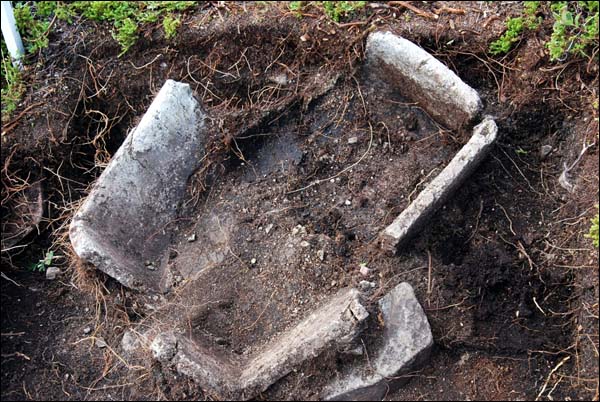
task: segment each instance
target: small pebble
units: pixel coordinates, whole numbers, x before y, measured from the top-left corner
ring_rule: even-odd
[[[318,250],[317,253],[317,257],[318,257],[320,261],[323,261],[324,260],[324,256],[325,254],[324,250]]]
[[[541,148],[540,152],[540,156],[542,160],[545,160],[550,154],[553,150],[553,147],[550,145],[543,145]]]
[[[367,276],[369,275],[371,270],[365,265],[367,264],[361,264],[360,267],[360,272],[363,276]]]
[[[351,205],[351,201],[350,200],[346,200],[345,203],[346,206],[350,206]]]
[[[192,242],[196,241],[196,234],[194,233],[190,235],[187,239],[188,242]]]
[[[265,229],[265,231],[268,235],[272,229],[274,225],[273,224],[269,224]]]
[[[358,138],[355,136],[348,138],[348,144],[356,144],[358,142]]]
[[[256,258],[252,258],[250,262],[252,265],[255,265],[257,261]]]
[[[54,280],[56,277],[56,276],[61,274],[61,270],[57,267],[48,267],[46,271],[46,279],[50,280]]]
[[[367,291],[372,289],[376,287],[376,285],[374,282],[370,282],[365,280],[363,280],[359,282],[358,287],[363,291]]]
[[[104,339],[102,338],[97,338],[96,341],[96,346],[99,348],[104,348],[108,346]]]
[[[89,334],[91,332],[91,328],[90,327],[86,327],[83,329],[83,333],[85,334]]]
[[[300,242],[300,246],[304,248],[309,247],[310,245],[310,243],[309,242],[304,240],[305,241]]]

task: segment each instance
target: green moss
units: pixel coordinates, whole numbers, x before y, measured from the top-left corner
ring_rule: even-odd
[[[504,34],[497,40],[491,43],[490,48],[490,53],[494,55],[503,54],[507,53],[511,48],[514,42],[518,41],[523,30],[524,26],[523,18],[519,17],[515,18],[509,18],[506,23],[506,30]]]
[[[171,15],[167,15],[163,20],[163,27],[165,32],[165,36],[168,40],[176,36],[178,27],[180,26],[181,22],[180,18],[175,18]]]
[[[288,3],[288,7],[291,11],[300,12],[303,7],[310,5],[316,6],[322,10],[327,16],[336,22],[339,22],[341,18],[346,17],[356,11],[365,7],[366,5],[366,1],[315,1],[311,2],[299,1],[292,1]]]
[[[594,246],[597,248],[599,247],[599,214],[595,214],[597,215],[595,217],[591,219],[591,226],[588,233],[584,236],[591,239]],[[598,204],[596,207],[598,208]]]

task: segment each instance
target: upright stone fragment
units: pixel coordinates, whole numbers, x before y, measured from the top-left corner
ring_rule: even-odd
[[[375,32],[368,35],[366,53],[369,72],[383,78],[397,87],[401,93],[415,101],[437,121],[454,130],[468,126],[481,110],[482,104],[477,92],[462,81],[459,77],[433,56],[415,44],[403,38],[388,32]]]
[[[381,400],[387,392],[402,384],[402,380],[398,377],[418,367],[428,358],[433,342],[431,330],[426,316],[421,306],[415,296],[412,287],[407,283],[401,283],[379,300],[379,307],[384,325],[382,346],[378,350],[370,351],[372,357],[370,363],[363,362],[360,367],[353,367],[351,371],[325,388],[324,395],[326,400]]]
[[[405,241],[421,229],[426,222],[448,198],[476,168],[489,152],[497,137],[497,126],[492,118],[485,118],[483,122],[474,128],[472,137],[454,157],[438,176],[434,178],[418,196],[380,235],[380,241],[383,248],[387,250],[393,251]]]
[[[128,136],[98,180],[88,197],[74,217],[70,227],[70,239],[77,254],[84,260],[91,263],[126,286],[141,289],[157,289],[163,272],[159,262],[167,247],[169,225],[175,217],[178,206],[184,195],[188,178],[198,165],[204,153],[205,135],[205,117],[188,84],[167,80],[137,126]]]

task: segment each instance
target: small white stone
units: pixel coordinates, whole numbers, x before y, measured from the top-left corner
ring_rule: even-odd
[[[196,235],[197,234],[193,233],[188,237],[187,236],[187,240],[188,242],[192,242],[196,241]]]
[[[274,225],[272,224],[270,224],[266,226],[265,231],[268,235],[272,229]]]
[[[250,262],[252,265],[255,265],[257,261],[256,258],[252,258]]]
[[[61,274],[61,270],[57,267],[48,267],[46,271],[46,279],[50,280],[54,280],[56,277],[56,276]]]
[[[304,240],[305,241],[300,242],[300,246],[304,248],[309,247],[310,245],[310,243],[309,242]]]
[[[352,204],[350,200],[346,199],[348,200],[345,200],[345,204],[346,206],[350,206]]]
[[[348,138],[348,144],[356,144],[358,142],[358,138],[355,136]]]
[[[317,257],[318,257],[320,261],[323,261],[324,260],[324,256],[325,254],[324,250],[318,250],[317,253]]]
[[[365,263],[361,263],[363,264],[360,264],[360,273],[364,276],[368,276],[370,274],[371,270],[367,267]]]

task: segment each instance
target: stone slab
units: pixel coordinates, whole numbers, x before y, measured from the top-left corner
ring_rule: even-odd
[[[453,130],[458,130],[468,126],[476,118],[482,107],[482,103],[477,92],[465,83],[453,72],[433,56],[412,42],[406,39],[388,32],[377,31],[369,35],[366,48],[367,68],[370,73],[380,77],[398,88],[400,93],[415,101],[434,119],[443,125]]]
[[[383,249],[393,251],[414,234],[422,229],[427,220],[446,202],[449,197],[477,167],[490,151],[497,137],[497,126],[491,118],[486,117],[483,122],[476,126],[470,139],[443,170],[440,174],[433,179],[417,197],[380,235],[380,243]]]
[[[97,181],[89,195],[72,220],[70,228],[70,239],[77,255],[128,287],[139,289],[158,289],[163,272],[160,260],[166,249],[169,236],[169,225],[176,215],[178,206],[184,195],[188,178],[197,167],[204,153],[205,139],[205,117],[188,84],[167,80],[136,127],[127,137]]]
[[[212,394],[229,399],[248,399],[252,398],[289,373],[297,366],[308,359],[316,357],[326,350],[350,344],[360,331],[369,314],[360,302],[360,293],[355,289],[343,289],[334,296],[324,305],[312,313],[296,326],[271,342],[246,360],[233,356],[219,356],[183,335],[168,333],[159,334],[152,343],[152,348],[155,358],[163,363],[175,366],[180,373],[192,377],[198,385]]]
[[[362,361],[358,367],[354,367],[345,375],[331,383],[324,391],[324,400],[381,400],[386,394],[402,384],[403,379],[398,377],[420,366],[429,356],[433,341],[431,330],[426,316],[414,293],[412,287],[407,283],[401,283],[385,295],[378,303],[384,325],[382,346],[377,350],[368,352],[373,356],[369,363]]]

